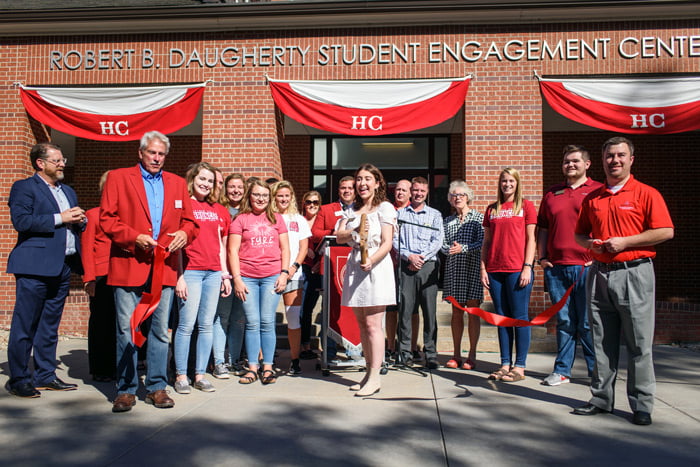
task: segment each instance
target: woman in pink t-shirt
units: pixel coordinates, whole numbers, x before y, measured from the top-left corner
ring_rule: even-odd
[[[481,253],[481,282],[490,292],[496,313],[515,319],[528,320],[528,308],[533,280],[533,264],[535,252],[535,228],[537,214],[533,203],[523,198],[519,172],[513,168],[506,168],[499,174],[498,197],[496,202],[488,206],[484,218],[484,238]],[[501,367],[489,376],[489,379],[516,382],[525,379],[526,360],[530,342],[530,327],[499,327],[498,331],[501,360]],[[511,356],[514,340],[516,351],[515,359]]]
[[[229,264],[234,283],[234,293],[243,303],[243,307],[246,318],[245,343],[248,360],[248,371],[238,381],[242,384],[249,384],[257,381],[259,366],[256,358],[262,348],[263,368],[260,376],[263,384],[270,384],[276,382],[276,376],[272,367],[276,343],[275,322],[276,309],[289,277],[289,270],[283,265],[288,265],[290,256],[287,228],[281,215],[273,212],[270,197],[270,189],[267,183],[257,179],[249,182],[240,207],[239,213],[231,223],[229,232],[228,253]]]
[[[211,393],[215,388],[204,377],[212,348],[213,326],[219,295],[228,296],[231,292],[231,285],[229,275],[222,275],[226,265],[224,242],[230,222],[230,216],[225,208],[216,202],[215,181],[216,169],[206,162],[196,163],[187,173],[186,179],[194,216],[200,228],[198,237],[183,250],[180,256],[180,270],[175,291],[179,306],[179,320],[174,341],[174,355],[176,370],[175,392],[188,395],[191,391],[187,375],[187,367],[191,336],[196,322],[198,327],[194,388]]]

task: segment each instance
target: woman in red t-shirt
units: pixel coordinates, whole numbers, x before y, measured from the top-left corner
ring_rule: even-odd
[[[280,214],[273,212],[270,197],[270,188],[266,182],[256,179],[249,182],[237,216],[231,223],[229,232],[228,255],[230,271],[233,276],[235,294],[243,303],[243,307],[246,318],[245,343],[248,360],[248,371],[238,380],[242,385],[256,382],[259,366],[256,358],[262,348],[263,367],[261,377],[262,384],[270,384],[276,382],[276,376],[272,367],[276,343],[275,317],[280,295],[284,291],[290,272],[284,265],[288,265],[290,256],[287,230],[284,220]]]
[[[499,177],[497,202],[488,206],[484,218],[484,238],[481,253],[481,282],[490,292],[496,313],[515,319],[528,320],[528,308],[533,280],[533,264],[535,252],[535,228],[537,214],[533,203],[523,198],[519,172],[513,168],[505,168]],[[498,332],[502,367],[490,375],[488,379],[515,382],[525,379],[526,360],[530,342],[530,327],[504,327],[500,326]],[[515,359],[511,356],[514,340],[516,351]]]
[[[180,267],[175,293],[178,299],[179,309],[179,320],[174,341],[174,355],[176,370],[175,392],[188,395],[191,391],[187,376],[187,367],[191,336],[196,322],[198,327],[194,388],[211,393],[215,388],[204,377],[212,348],[213,326],[219,295],[228,296],[231,292],[231,284],[228,275],[221,275],[226,268],[224,241],[230,221],[230,216],[225,208],[217,202],[215,187],[215,175],[216,169],[206,162],[199,162],[187,171],[186,178],[193,214],[200,228],[197,238],[183,250],[180,256]]]

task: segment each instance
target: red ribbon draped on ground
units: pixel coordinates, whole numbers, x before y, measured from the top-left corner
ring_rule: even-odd
[[[565,304],[569,297],[576,282],[569,287],[560,301],[554,304],[541,313],[536,316],[530,321],[511,318],[486,311],[480,308],[474,307],[464,307],[459,304],[454,297],[449,296],[444,299],[449,302],[454,306],[470,314],[477,315],[489,323],[497,326],[508,327],[525,327],[544,324],[552,317],[558,313]]]
[[[164,261],[168,254],[166,249],[159,244],[154,251],[154,257],[151,281],[150,292],[144,292],[131,317],[131,328],[132,342],[138,347],[142,347],[147,339],[142,333],[140,328],[143,323],[148,319],[158,306],[161,298],[163,282]]]

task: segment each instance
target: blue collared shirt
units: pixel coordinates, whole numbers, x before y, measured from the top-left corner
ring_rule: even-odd
[[[141,164],[139,164],[143,180],[147,198],[152,226],[152,239],[157,240],[160,232],[164,200],[164,188],[162,174],[162,170],[154,175],[145,170]]]
[[[54,214],[54,225],[57,227],[63,224],[62,218],[60,213],[71,208],[70,204],[62,188],[61,184],[57,182],[55,187],[48,183],[42,178],[51,192],[59,207],[59,213]],[[66,244],[65,255],[68,256],[76,253],[76,238],[69,225],[66,225]]]
[[[431,261],[436,260],[437,253],[440,251],[444,237],[442,216],[439,211],[424,204],[422,209],[416,212],[410,204],[398,211],[398,217],[400,237],[394,235],[393,244],[394,249],[400,252],[402,259],[407,260],[411,254],[423,255],[424,261]],[[400,251],[399,248],[399,239],[400,241]]]

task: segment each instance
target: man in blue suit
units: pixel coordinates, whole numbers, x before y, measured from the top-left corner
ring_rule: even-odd
[[[5,388],[15,396],[32,398],[41,396],[39,390],[67,391],[77,389],[77,385],[63,382],[56,375],[56,349],[59,326],[70,283],[71,272],[82,274],[79,236],[86,219],[84,210],[77,206],[77,197],[73,189],[61,183],[66,162],[59,147],[49,143],[41,143],[34,146],[30,153],[31,162],[36,172],[32,177],[15,182],[10,190],[9,203],[12,223],[18,234],[18,241],[9,256],[7,272],[16,276],[16,298],[8,344],[8,359],[11,376]],[[34,373],[33,378],[28,362],[33,351]]]

